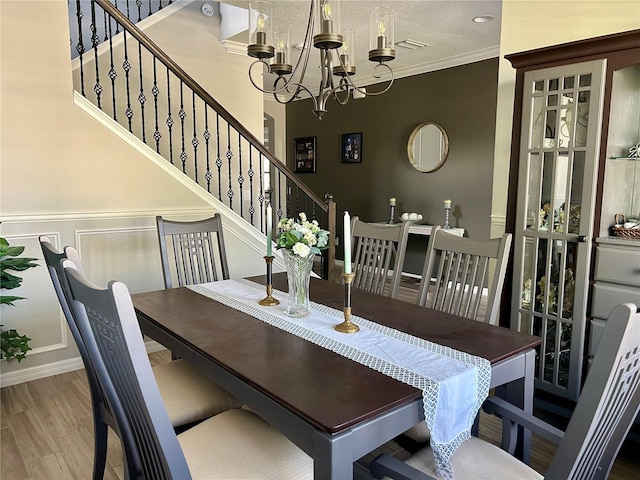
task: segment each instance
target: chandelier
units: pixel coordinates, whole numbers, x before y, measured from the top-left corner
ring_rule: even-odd
[[[249,78],[254,87],[266,94],[272,94],[277,102],[285,104],[301,97],[305,92],[313,99],[315,116],[320,120],[326,112],[327,101],[332,98],[341,105],[345,105],[354,92],[364,95],[379,95],[389,90],[394,80],[392,69],[385,63],[395,58],[393,12],[389,7],[374,7],[370,19],[370,41],[369,60],[376,63],[371,74],[378,80],[385,73],[390,74],[390,78],[384,82],[381,90],[374,92],[356,86],[350,78],[356,74],[355,55],[355,31],[350,31],[344,35],[340,34],[340,0],[311,0],[308,21],[302,51],[294,67],[290,64],[291,52],[290,32],[285,25],[278,25],[274,18],[272,4],[262,1],[250,2],[249,21],[250,43],[247,48],[247,55],[257,59],[249,66]],[[319,50],[321,79],[317,95],[303,84],[312,45]],[[252,74],[256,65],[261,65],[260,74],[266,71],[277,76],[269,90],[256,82]],[[319,33],[314,33],[316,20],[319,26]]]

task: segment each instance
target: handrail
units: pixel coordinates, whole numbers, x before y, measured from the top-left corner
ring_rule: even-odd
[[[299,180],[292,170],[272,153],[264,147],[263,143],[239,122],[221,105],[165,53],[159,48],[122,13],[107,0],[95,0],[101,7],[118,21],[127,31],[131,35],[149,50],[154,56],[187,85],[191,89],[208,105],[214,109],[227,122],[245,138],[264,156],[293,183],[301,190],[319,207],[324,211],[328,212],[328,206],[325,201],[316,195],[309,187]]]

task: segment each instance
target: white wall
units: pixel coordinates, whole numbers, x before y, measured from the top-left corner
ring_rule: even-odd
[[[513,53],[640,28],[640,2],[636,0],[503,0],[498,88],[492,206],[492,236],[498,236],[504,232],[508,184],[511,136],[515,81],[515,70],[503,56]]]
[[[174,218],[201,218],[219,210],[225,215],[225,231],[232,276],[263,273],[263,238],[235,220],[232,213],[176,180],[145,153],[144,146],[134,149],[74,104],[66,0],[1,0],[0,5],[0,209],[0,234],[14,244],[27,246],[26,255],[41,258],[37,237],[40,233],[50,235],[57,246],[71,244],[79,249],[92,280],[100,284],[115,278],[126,282],[134,292],[162,287],[154,221],[155,215],[160,214]],[[2,323],[31,337],[33,350],[22,363],[2,363],[2,384],[6,385],[79,367],[77,353],[60,312],[45,267],[25,271],[23,286],[15,293],[29,298],[16,303],[16,308],[2,307]],[[246,69],[237,55],[229,61],[206,27],[191,28],[183,23],[182,38],[201,46],[203,50],[189,49],[191,59],[183,68],[194,68],[192,75],[208,89],[210,84],[215,97],[261,138],[262,130],[262,98],[246,79]],[[190,12],[187,6],[179,22],[185,22]],[[205,49],[217,53],[205,59]]]

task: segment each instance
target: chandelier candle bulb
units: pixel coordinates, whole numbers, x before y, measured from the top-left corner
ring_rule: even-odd
[[[344,272],[346,274],[351,274],[351,236],[350,225],[351,221],[349,213],[345,210],[344,217],[344,223],[343,227],[344,233]]]
[[[448,200],[444,200],[444,208],[446,208],[450,209],[452,204],[451,200],[450,200],[446,199]]]
[[[396,206],[396,198],[390,198],[389,201],[389,205],[392,206]]]
[[[332,14],[332,8],[331,3],[327,0],[323,0],[321,10],[322,21],[322,25],[321,32],[324,33],[333,33],[333,22],[331,18]]]

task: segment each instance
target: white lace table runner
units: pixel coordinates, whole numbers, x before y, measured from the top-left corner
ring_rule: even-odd
[[[445,479],[453,478],[450,456],[464,440],[469,438],[472,424],[479,408],[488,395],[491,373],[491,368],[488,360],[433,343],[375,323],[354,315],[350,320],[361,328],[357,334],[345,334],[335,331],[334,326],[344,320],[343,312],[314,302],[311,302],[312,316],[299,319],[289,317],[285,314],[289,294],[274,290],[273,296],[280,301],[280,305],[269,307],[260,306],[257,302],[265,296],[265,286],[246,280],[226,280],[187,287],[194,291],[359,363],[422,390],[425,418],[431,432],[431,444],[436,462],[438,474]]]

